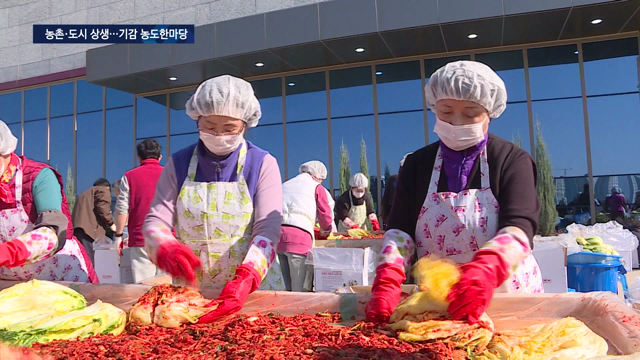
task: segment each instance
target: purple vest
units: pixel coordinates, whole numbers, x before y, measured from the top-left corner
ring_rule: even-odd
[[[189,163],[195,147],[197,146],[198,165],[195,180],[199,182],[237,182],[237,165],[240,147],[227,156],[221,157],[209,152],[201,141],[198,142],[176,152],[172,156],[176,172],[178,189],[181,188],[187,176]],[[254,199],[263,161],[268,152],[254,145],[247,140],[247,154],[246,161],[243,173],[248,185],[252,202]],[[215,171],[219,163],[220,168],[220,172]]]

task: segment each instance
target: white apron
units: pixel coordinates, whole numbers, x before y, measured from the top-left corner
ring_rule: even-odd
[[[371,231],[372,229],[371,221],[369,219],[367,215],[367,205],[365,200],[362,205],[354,206],[351,191],[349,191],[349,197],[351,206],[347,216],[362,229],[365,230]],[[339,221],[338,232],[345,232],[349,230],[344,224],[343,221]]]
[[[67,239],[63,248],[52,256],[47,255],[41,259],[30,259],[31,263],[12,268],[0,267],[0,279],[25,281],[33,279],[55,281],[89,282],[89,277],[85,259],[77,241],[71,239]],[[8,242],[25,233],[26,228],[33,229],[32,225],[22,203],[22,165],[20,164],[17,169],[14,177],[16,207],[0,211],[0,243]],[[38,246],[35,239],[32,247]],[[29,244],[25,244],[29,250]]]
[[[234,279],[236,268],[242,264],[250,248],[252,240],[253,207],[248,186],[243,174],[247,152],[247,144],[243,142],[239,154],[237,172],[237,182],[198,182],[194,180],[198,165],[197,146],[190,160],[188,175],[183,184],[177,200],[177,237],[179,241],[186,244],[199,258],[203,267],[197,274],[198,283],[203,287],[222,289],[229,281]],[[279,263],[276,256],[274,261],[259,289],[267,290],[285,290]]]
[[[498,230],[499,203],[490,189],[489,170],[486,148],[479,154],[481,177],[481,189],[464,190],[459,193],[450,192],[438,193],[438,182],[442,168],[443,156],[439,148],[431,178],[428,192],[419,215],[416,227],[416,245],[418,258],[431,254],[448,258],[460,264],[470,262],[477,251],[497,234]],[[513,275],[498,288],[496,292],[517,292],[530,293],[543,292],[542,280],[538,265],[533,255],[529,255],[525,260],[516,270]]]

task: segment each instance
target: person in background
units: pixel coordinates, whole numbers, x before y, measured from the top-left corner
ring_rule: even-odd
[[[94,182],[93,186],[77,197],[73,212],[73,223],[75,227],[75,232],[77,236],[81,241],[89,255],[92,263],[94,263],[94,256],[93,243],[106,235],[108,230],[115,234],[116,228],[111,211],[111,185],[107,179],[101,178]]]
[[[34,279],[56,281],[90,282],[99,283],[98,279],[88,255],[74,234],[72,222],[61,176],[50,166],[15,154],[17,140],[5,123],[0,120],[0,219],[0,279],[23,281]]]
[[[116,225],[115,238],[118,245],[122,244],[125,226],[129,224],[129,235],[128,246],[130,250],[132,271],[134,282],[138,283],[161,273],[149,258],[144,246],[144,237],[142,231],[145,217],[149,213],[157,185],[164,167],[159,163],[162,158],[162,147],[156,140],[148,139],[137,144],[137,153],[140,166],[127,172],[120,180],[119,193],[116,204]]]
[[[285,182],[282,189],[282,201],[283,221],[277,250],[285,285],[287,291],[302,292],[306,273],[306,257],[314,242],[314,227],[317,219],[320,226],[320,236],[326,238],[332,229],[332,219],[331,208],[328,202],[326,190],[321,184],[328,174],[325,165],[319,161],[309,161],[299,166],[299,175]]]
[[[383,223],[385,227],[388,222],[388,218],[391,211],[391,207],[393,203],[393,199],[395,194],[395,190],[397,186],[398,174],[392,174],[386,181],[385,190],[382,198],[381,211],[381,215],[383,219]],[[399,172],[402,167],[408,155],[412,153],[407,153],[400,162]]]
[[[626,199],[622,192],[621,188],[618,186],[614,186],[611,191],[611,195],[605,199],[605,203],[608,210],[610,214],[610,219],[620,222],[624,219],[626,211],[626,206],[627,204]]]
[[[201,287],[223,291],[211,304],[215,309],[199,319],[199,323],[207,323],[236,312],[242,308],[250,293],[260,288],[268,290],[285,290],[276,252],[282,221],[282,183],[277,160],[266,151],[245,140],[245,134],[248,128],[257,126],[262,113],[259,102],[250,83],[227,74],[202,82],[185,105],[188,116],[197,121],[200,137],[200,141],[172,154],[158,182],[155,198],[143,227],[145,247],[150,259],[160,268],[173,276],[175,280],[196,283]],[[177,236],[171,234],[175,225]]]
[[[505,111],[507,104],[507,93],[503,80],[489,67],[476,61],[459,61],[447,64],[432,75],[425,89],[426,103],[436,116],[435,132],[441,140],[419,150],[408,156],[401,170],[389,221],[389,229],[385,235],[370,299],[365,309],[368,320],[378,322],[386,322],[400,301],[402,284],[416,253],[419,258],[432,255],[448,259],[460,265],[461,276],[448,295],[448,311],[454,319],[477,323],[481,315],[489,306],[494,292],[543,293],[542,277],[536,260],[532,254],[532,239],[537,230],[540,207],[536,186],[537,174],[535,164],[529,154],[511,142],[499,138],[489,132],[490,123]]]
[[[367,190],[369,186],[369,181],[365,175],[361,173],[356,173],[351,178],[349,183],[351,188],[345,192],[337,199],[335,211],[338,222],[338,231],[343,232],[352,229],[362,229],[367,230],[380,231],[380,224],[375,213],[373,203],[373,199],[371,195]]]

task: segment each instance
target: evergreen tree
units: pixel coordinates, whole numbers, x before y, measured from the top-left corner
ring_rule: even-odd
[[[537,189],[541,205],[541,210],[539,220],[539,233],[543,236],[551,236],[555,234],[555,229],[556,221],[558,216],[555,201],[555,195],[556,193],[552,171],[551,161],[542,135],[539,120],[536,123],[536,154],[535,152],[538,174],[538,180]]]
[[[368,180],[370,181],[369,171],[368,168],[368,162],[366,152],[366,143],[363,137],[361,140],[361,146],[360,167],[360,172],[365,175]],[[370,192],[371,186],[367,187],[367,192],[371,193]]]
[[[515,139],[514,139],[512,134],[512,143],[513,143],[520,148],[522,148],[522,139],[520,135],[519,130]]]
[[[351,175],[350,166],[350,162],[349,153],[347,147],[342,140],[340,151],[340,192],[343,193],[350,189],[349,182]]]
[[[384,171],[385,181],[389,181],[388,180],[391,175],[390,173],[390,169],[388,165],[388,164],[385,163],[385,169]]]
[[[73,210],[75,204],[76,196],[76,191],[72,168],[69,164],[68,166],[66,181],[66,184],[65,191],[70,211],[74,211]]]

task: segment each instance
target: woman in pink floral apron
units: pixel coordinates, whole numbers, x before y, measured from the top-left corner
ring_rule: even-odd
[[[34,279],[57,281],[92,282],[97,283],[98,279],[85,251],[73,234],[73,227],[60,175],[47,165],[30,160],[23,156],[18,156],[14,153],[17,141],[5,123],[0,120],[0,279],[24,281]]]
[[[158,183],[154,200],[144,225],[145,247],[152,261],[174,277],[202,287],[222,290],[221,296],[210,304],[218,308],[199,320],[204,323],[213,321],[241,309],[250,293],[257,289],[286,290],[276,255],[282,219],[282,182],[276,158],[244,139],[246,129],[257,125],[261,115],[260,105],[250,84],[243,80],[226,75],[204,81],[186,104],[187,114],[197,122],[200,134],[199,142],[173,154],[168,162]],[[175,224],[176,236],[171,235]]]
[[[543,292],[541,275],[537,263],[531,253],[531,240],[536,231],[540,207],[536,189],[536,168],[528,153],[509,142],[488,134],[490,120],[499,117],[506,108],[507,98],[505,85],[498,75],[486,65],[471,61],[461,61],[448,64],[434,73],[426,87],[427,104],[437,117],[435,131],[441,140],[408,156],[400,172],[394,203],[378,264],[372,297],[366,307],[367,319],[385,323],[401,299],[401,287],[415,254],[419,258],[430,254],[451,259],[461,265],[462,277],[449,294],[449,311],[455,319],[466,319],[472,323],[476,322],[489,305],[494,292]]]

